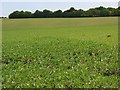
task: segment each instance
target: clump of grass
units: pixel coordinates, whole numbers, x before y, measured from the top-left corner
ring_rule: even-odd
[[[109,35],[108,33],[107,37],[111,37],[110,33]]]

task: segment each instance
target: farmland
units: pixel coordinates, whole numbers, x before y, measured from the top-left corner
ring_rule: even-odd
[[[118,88],[118,73],[119,71],[118,64],[118,17],[106,17],[102,18],[100,17],[98,18],[50,18],[44,19],[46,18],[36,19],[3,19],[2,22],[3,26],[2,37],[2,71],[3,83],[2,88],[31,88],[33,87],[38,88],[66,88],[70,87],[83,88],[95,88],[99,87],[108,88]]]

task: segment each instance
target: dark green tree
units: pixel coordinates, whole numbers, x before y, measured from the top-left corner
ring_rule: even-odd
[[[85,17],[98,17],[113,16],[120,16],[120,7],[116,8],[112,8],[110,7],[106,8],[102,6],[94,8],[92,8],[88,9],[90,10],[85,11],[81,9],[77,10],[73,7],[69,8],[71,9],[66,10],[63,12],[60,10],[55,11],[53,12],[49,10],[46,9],[42,11],[37,10],[32,14],[31,12],[27,11],[15,11],[9,15],[9,18],[32,18],[30,17],[35,18],[62,18],[60,17],[66,18]]]
[[[60,10],[58,10],[54,12],[53,15],[55,17],[62,17],[62,11]]]
[[[70,9],[63,12],[63,17],[75,17],[75,14],[77,10],[72,7]]]
[[[53,16],[53,12],[49,10],[45,9],[46,10],[43,10],[42,14],[43,12],[43,17],[46,18],[54,17]]]
[[[19,16],[19,11],[15,11],[9,15],[9,18],[18,18]]]
[[[37,18],[42,18],[43,17],[43,13],[41,11],[37,10],[33,13],[32,17]]]
[[[98,10],[100,12],[99,16],[109,16],[109,10],[101,6],[94,9]]]

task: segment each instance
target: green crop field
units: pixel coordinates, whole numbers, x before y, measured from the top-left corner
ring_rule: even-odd
[[[118,88],[118,74],[119,70],[118,59],[118,17],[106,17],[102,18],[100,17],[98,18],[51,18],[29,19],[3,19],[2,22],[3,26],[2,35],[2,81],[2,87],[5,88],[61,88],[101,88],[99,87],[106,88]]]

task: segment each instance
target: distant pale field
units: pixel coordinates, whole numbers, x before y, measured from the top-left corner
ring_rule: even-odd
[[[3,30],[2,34],[3,38],[3,42],[22,41],[28,41],[34,39],[38,39],[42,37],[59,37],[72,39],[85,40],[89,40],[101,43],[104,43],[110,45],[116,45],[118,42],[118,18],[116,17],[105,17],[101,18],[50,18],[32,19],[3,19]],[[107,35],[111,35],[111,37],[107,37]]]

